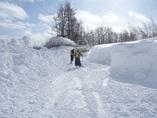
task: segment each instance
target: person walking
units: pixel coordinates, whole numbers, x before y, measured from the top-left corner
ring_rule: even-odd
[[[78,49],[77,51],[76,49],[75,56],[75,64],[76,68],[77,66],[81,67],[82,65],[81,66],[80,56],[83,56]]]
[[[75,51],[73,48],[70,52],[70,63],[72,64],[74,59]]]

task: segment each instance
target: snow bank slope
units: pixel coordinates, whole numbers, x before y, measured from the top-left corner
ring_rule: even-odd
[[[157,83],[157,39],[155,38],[153,39],[149,39],[140,41],[136,41],[129,43],[123,43],[98,46],[94,47],[91,51],[90,54],[87,59],[92,62],[103,64],[107,64],[111,65],[111,77],[116,80],[118,81],[132,83],[140,84],[146,86],[152,87],[156,87]]]
[[[101,64],[105,64],[110,65],[111,61],[111,54],[112,46],[115,44],[108,44],[106,45],[99,45],[92,48],[89,53],[87,59],[88,61]]]
[[[146,41],[141,41],[137,43],[120,44],[118,45],[113,46],[112,52],[111,63],[111,73],[113,78],[119,81],[133,83],[141,84],[142,85],[152,87],[157,87],[157,61],[154,60],[157,60],[157,43],[153,40],[144,40]]]
[[[53,48],[49,50],[48,49],[34,50],[29,48],[25,48],[14,46],[8,46],[0,44],[0,117],[5,118],[116,118],[140,118],[138,117],[157,118],[157,89],[150,88],[137,85],[119,82],[121,78],[120,74],[116,74],[119,78],[110,78],[110,63],[112,66],[112,54],[116,54],[116,51],[112,50],[112,46],[97,46],[96,50],[94,49],[90,51],[89,57],[87,60],[83,57],[83,64],[86,65],[82,68],[75,68],[74,63],[73,65],[69,64],[69,59],[70,47],[63,47]],[[104,61],[98,57],[103,58],[103,52],[107,52],[108,51],[105,55]],[[97,62],[100,64],[88,62],[88,59],[92,61]],[[115,63],[115,67],[120,67]],[[112,77],[115,74],[111,73]],[[116,70],[111,72],[117,72]],[[126,79],[128,83],[130,81]],[[105,50],[103,51],[103,47]],[[100,50],[102,53],[101,55]]]
[[[63,50],[64,48],[65,47],[58,48],[54,48],[51,50],[46,49],[36,50],[28,48],[24,48],[15,46],[11,46],[3,45],[4,44],[0,45],[0,117],[7,118],[22,118],[26,117],[39,118],[46,117],[47,111],[44,114],[42,110],[46,109],[48,103],[50,103],[50,98],[53,102],[53,100],[55,96],[52,96],[52,94],[57,87],[53,88],[52,86],[52,82],[54,78],[58,76],[63,74],[65,69],[66,69],[66,63],[67,57],[69,60],[69,55],[67,55],[67,52]],[[62,54],[66,54],[65,55],[61,57]],[[60,86],[60,83],[58,83],[58,86]]]

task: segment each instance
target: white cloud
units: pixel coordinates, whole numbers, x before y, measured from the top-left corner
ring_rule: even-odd
[[[88,29],[95,29],[100,26],[108,26],[110,25],[111,27],[111,24],[117,22],[119,20],[117,15],[114,13],[110,11],[109,13],[101,16],[91,14],[90,12],[83,11],[79,11],[76,15],[77,18],[82,20],[83,24],[84,27]],[[113,28],[117,30],[115,31],[118,31],[119,27],[116,28],[116,26]]]
[[[42,1],[46,1],[44,0],[19,0],[17,1],[23,2],[27,2],[34,3],[36,1],[37,2]],[[15,0],[1,0],[1,2],[15,2]]]
[[[27,2],[34,3],[36,1],[37,2],[44,1],[46,0],[18,0],[21,2]],[[0,0],[3,1],[8,2],[6,1],[11,2],[9,1],[14,2],[15,2],[15,0]]]
[[[84,23],[93,24],[100,24],[102,22],[102,18],[100,16],[91,14],[90,12],[82,11],[78,11],[77,15],[76,16],[77,18],[82,20]]]
[[[86,30],[93,30],[97,28],[99,26],[92,24],[84,23],[83,26]]]
[[[19,21],[13,21],[10,19],[6,19],[4,20],[0,20],[1,21],[0,24],[0,29],[5,30],[8,32],[8,31],[14,33],[10,35],[13,35],[11,36],[3,34],[3,38],[12,38],[10,37],[20,38],[24,36],[28,36],[31,40],[31,44],[34,45],[40,46],[41,45],[48,39],[55,35],[56,34],[52,31],[51,27],[52,28],[51,26],[45,23],[33,24],[28,23]]]
[[[10,20],[1,20],[0,24],[0,28],[1,27],[8,29],[15,29],[24,30],[32,27],[35,25],[28,23],[24,23],[20,21],[14,22]]]
[[[38,19],[48,24],[52,24],[53,20],[53,15],[49,15],[45,16],[43,14],[39,14]]]
[[[24,2],[29,2],[33,3],[35,0],[21,0]]]
[[[83,11],[79,11],[76,16],[79,20],[80,19],[85,23],[92,24],[101,25],[105,23],[112,23],[118,21],[118,17],[115,13],[111,12],[110,12],[107,14],[100,16],[91,14],[90,12]]]
[[[110,12],[110,13],[103,16],[103,20],[108,23],[116,22],[118,20],[118,16],[112,12]]]
[[[150,22],[150,19],[146,17],[142,14],[134,12],[135,11],[132,11],[128,12],[128,13],[130,17],[134,17],[143,22]]]
[[[32,47],[33,46],[41,46],[42,45],[49,39],[56,34],[51,33],[51,34],[49,33],[53,31],[50,30],[47,30],[43,32],[33,33],[31,31],[27,31],[25,32],[25,36],[28,36],[30,39]]]
[[[2,39],[6,40],[7,38],[7,40],[13,38],[8,35],[1,35],[0,33],[0,41]]]
[[[28,17],[27,13],[23,10],[24,9],[12,3],[4,2],[0,2],[0,19],[16,19],[14,18],[22,20],[26,18],[28,18]]]
[[[111,26],[113,25],[109,26],[110,27],[114,30],[113,31],[120,33],[121,32],[125,30],[125,29],[127,29],[122,26]]]
[[[31,41],[31,45],[34,45],[39,46],[43,44],[49,39],[53,36],[56,36],[56,33],[52,31],[51,27],[47,24],[43,23],[39,23],[39,24],[34,25],[32,29],[27,30],[23,31],[23,35],[26,36],[30,37]]]

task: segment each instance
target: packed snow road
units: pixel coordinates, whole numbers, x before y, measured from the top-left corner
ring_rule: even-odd
[[[56,79],[57,82],[55,83],[60,83],[59,89],[56,90],[57,94],[59,93],[59,95],[56,99],[56,102],[51,106],[53,106],[52,110],[53,112],[53,116],[56,117],[80,118],[89,118],[94,117],[92,118],[101,117],[107,116],[107,112],[103,106],[104,100],[102,95],[102,89],[105,84],[106,86],[106,82],[103,86],[103,83],[105,78],[104,77],[108,75],[108,69],[107,67],[103,69],[102,66],[99,66],[99,68],[97,68],[98,66],[97,65],[95,66],[91,64],[90,67],[79,68],[75,68],[74,65],[69,65],[69,66],[66,73],[65,71],[65,75],[62,75],[57,78]],[[58,85],[53,85],[55,89],[56,89]],[[107,83],[107,79],[106,77],[106,81]],[[93,69],[90,68],[92,67]]]
[[[157,116],[157,90],[154,88],[150,88],[142,86],[137,84],[123,83],[116,81],[111,78],[110,71],[110,65],[101,64],[89,62],[85,57],[81,58],[84,68],[77,68],[73,65],[69,64],[69,58],[70,48],[63,47],[49,50],[45,49],[40,50],[26,49],[8,47],[7,49],[1,48],[1,55],[0,70],[1,74],[0,83],[0,116],[3,118],[116,118],[114,117],[121,118],[143,118],[147,117],[156,118]]]
[[[69,64],[69,51],[60,51],[67,55],[64,56],[56,53],[56,58],[58,59],[54,59],[58,61],[60,60],[61,61],[58,67],[61,69],[61,73],[60,73],[49,82],[50,87],[53,91],[54,92],[50,93],[49,99],[47,103],[46,109],[43,109],[44,113],[43,111],[41,115],[42,117],[67,118],[94,118],[99,117],[101,118],[108,117],[107,113],[107,107],[105,101],[105,97],[101,94],[103,94],[102,88],[107,85],[108,78],[109,72],[109,66],[105,66],[98,64],[94,64],[81,59],[84,67],[82,68],[77,68],[73,65]],[[58,63],[60,62],[56,62],[54,63]],[[103,105],[104,103],[105,107]]]

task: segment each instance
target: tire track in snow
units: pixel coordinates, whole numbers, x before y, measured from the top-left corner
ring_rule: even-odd
[[[56,96],[54,100],[53,98],[53,102],[51,102],[51,107],[49,111],[51,110],[51,114],[48,115],[55,118],[70,118],[68,117],[75,118],[88,118],[88,111],[85,110],[85,104],[83,100],[83,96],[81,96],[81,93],[79,84],[78,84],[80,80],[76,77],[70,75],[72,74],[67,73],[64,75],[62,75],[56,78],[55,77],[53,88],[54,86]]]
[[[104,80],[98,78],[96,72],[103,72],[98,70],[101,68],[99,67],[92,69],[88,69],[91,71],[87,71],[88,68],[77,68],[67,69],[67,71],[64,75],[59,76],[52,81],[57,84],[53,85],[53,87],[55,92],[53,92],[54,98],[47,104],[47,108],[48,112],[43,114],[44,117],[49,118],[53,117],[58,118],[63,118],[67,117],[76,118],[106,118],[107,115],[105,107],[105,99],[104,95],[100,95],[104,93],[102,89],[103,85],[102,81]],[[80,86],[76,85],[79,84]],[[95,79],[94,81],[92,80]],[[82,105],[77,105],[80,104]]]
[[[84,96],[85,101],[87,105],[86,107],[88,108],[90,113],[89,114],[90,117],[93,118],[98,118],[98,112],[97,101],[94,94],[92,93],[94,92],[92,86],[90,79],[91,78],[90,75],[92,74],[88,73],[87,72],[87,71],[83,69],[83,72],[82,69],[78,75],[78,79],[79,77],[82,82],[82,93]]]
[[[84,74],[80,73],[79,78],[80,76],[80,80],[82,80],[82,93],[85,97],[85,101],[87,102],[87,106],[89,109],[92,118],[107,118],[109,117],[108,113],[109,113],[106,101],[107,97],[105,93],[105,91],[103,91],[104,85],[103,87],[103,82],[105,79],[105,77],[108,77],[108,68],[106,68],[106,67],[102,69],[102,66],[101,68],[97,65],[96,64],[96,68],[92,69],[87,68],[86,70],[83,69],[84,70]],[[87,70],[91,70],[89,71],[85,71]]]
[[[108,118],[110,117],[109,114],[107,103],[107,99],[108,97],[105,90],[105,86],[107,86],[108,78],[108,68],[104,67],[106,68],[100,69],[95,69],[91,74],[91,81],[93,81],[92,84],[94,90],[94,94],[96,98],[98,107],[98,117],[101,118]]]

